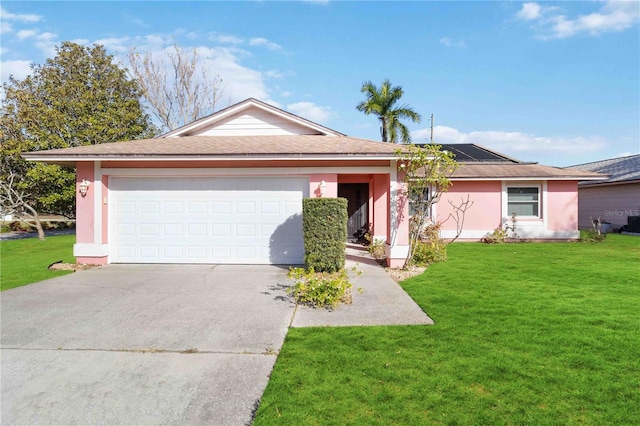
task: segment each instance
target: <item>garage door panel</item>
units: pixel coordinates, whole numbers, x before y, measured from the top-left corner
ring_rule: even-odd
[[[110,225],[111,261],[126,263],[276,263],[292,264],[302,263],[304,253],[301,222],[302,198],[308,194],[308,179],[263,177],[257,178],[125,178],[113,177],[109,180],[111,195]]]
[[[163,235],[170,236],[178,236],[182,235],[183,231],[183,227],[182,224],[178,223],[164,223],[163,226]]]

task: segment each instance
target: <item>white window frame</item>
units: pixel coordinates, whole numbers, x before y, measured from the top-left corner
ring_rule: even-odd
[[[539,183],[510,182],[505,185],[504,190],[504,206],[503,211],[505,217],[511,217],[512,213],[509,208],[510,201],[509,200],[509,189],[520,188],[533,188],[537,189],[538,194],[537,201],[537,215],[516,215],[517,217],[527,219],[541,219],[545,216],[543,215],[544,209],[543,203],[544,199],[543,185]]]

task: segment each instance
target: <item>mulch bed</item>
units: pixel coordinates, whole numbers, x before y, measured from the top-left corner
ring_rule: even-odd
[[[100,265],[81,264],[69,263],[57,262],[48,266],[48,270],[54,270],[73,271],[91,269]]]

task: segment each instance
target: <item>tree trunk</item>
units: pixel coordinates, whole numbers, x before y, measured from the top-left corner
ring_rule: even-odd
[[[383,116],[380,118],[381,122],[381,126],[380,133],[381,131],[382,142],[388,142],[388,138],[387,131],[386,121]]]
[[[35,225],[33,225],[36,229],[38,233],[38,237],[41,241],[45,241],[45,236],[39,216],[38,212],[32,207],[29,205],[25,203],[24,206],[27,209],[31,212],[30,216],[33,218]]]
[[[43,241],[45,240],[45,236],[39,216],[36,216],[34,219],[36,228],[38,233],[38,236],[39,240]]]

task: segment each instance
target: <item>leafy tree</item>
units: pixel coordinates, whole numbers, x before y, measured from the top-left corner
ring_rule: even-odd
[[[458,166],[453,153],[442,150],[440,145],[434,144],[428,144],[424,146],[410,145],[397,151],[401,172],[401,177],[406,186],[408,192],[404,199],[410,203],[409,244],[409,251],[405,263],[405,267],[410,266],[422,237],[428,232],[428,226],[434,226],[437,230],[442,223],[437,223],[432,216],[433,207],[452,184],[450,178]],[[469,206],[469,200],[466,204],[462,204],[458,207],[453,207],[462,210],[462,215]]]
[[[32,65],[32,73],[23,80],[18,80],[11,76],[3,86],[4,96],[0,112],[0,187],[2,210],[6,213],[17,213],[31,216],[39,226],[35,212],[75,217],[75,171],[61,166],[28,162],[21,157],[22,152],[72,147],[121,141],[155,136],[156,131],[140,102],[141,92],[135,81],[128,79],[126,71],[118,67],[102,46],[96,45],[90,48],[69,42],[65,42],[56,48],[56,56],[40,65]]]
[[[379,88],[369,80],[362,85],[361,92],[366,95],[366,99],[358,104],[356,108],[360,111],[368,115],[373,114],[377,116],[381,122],[380,130],[383,142],[397,143],[399,139],[403,143],[411,143],[411,137],[408,128],[400,121],[403,119],[408,119],[416,123],[421,122],[421,115],[416,112],[406,104],[397,106],[397,104],[404,93],[401,86],[396,86],[392,87],[389,80],[385,79]]]
[[[160,122],[163,130],[168,131],[178,128],[213,113],[224,91],[221,78],[210,69],[200,62],[200,56],[196,49],[188,51],[175,44],[162,55],[154,55],[150,53],[140,54],[134,46],[128,53],[129,69],[141,88],[144,96],[150,106],[153,113]]]

